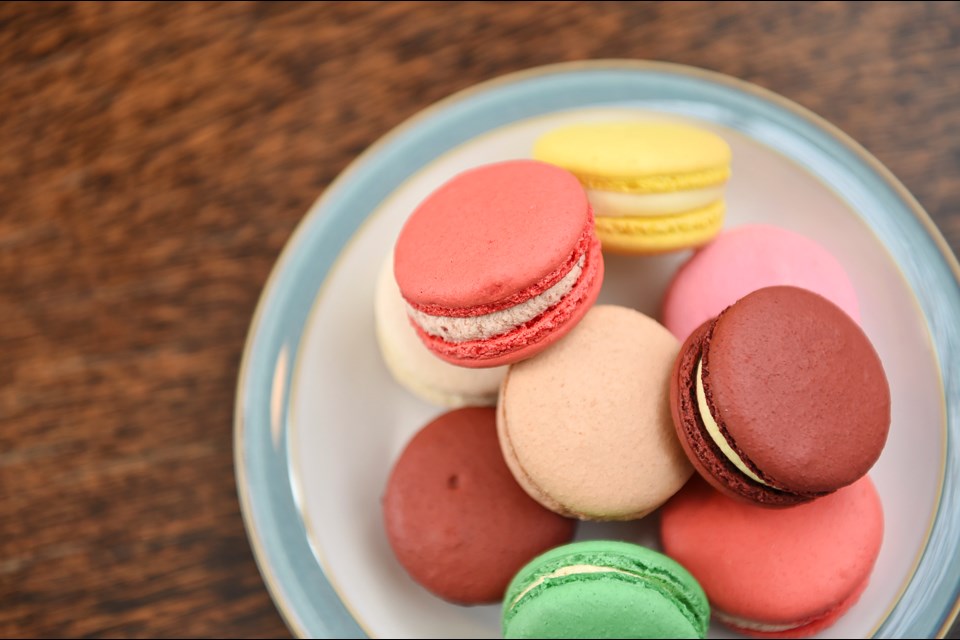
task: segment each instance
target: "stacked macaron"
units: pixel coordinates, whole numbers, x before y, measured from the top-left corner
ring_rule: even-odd
[[[568,169],[582,182],[595,209],[597,230],[605,250],[629,254],[652,254],[703,245],[716,236],[722,226],[725,211],[724,186],[730,176],[731,150],[723,138],[709,131],[683,123],[664,121],[655,122],[631,121],[574,124],[548,132],[536,142],[533,153],[536,158]]]
[[[412,324],[427,348],[447,362],[466,367],[489,367],[513,363],[538,353],[573,329],[596,299],[603,279],[603,261],[595,231],[592,211],[582,188],[572,174],[545,163],[522,160],[487,165],[460,174],[436,190],[414,211],[402,229],[395,248],[394,272]]]
[[[890,421],[890,396],[882,364],[862,329],[842,310],[819,295],[800,288],[782,286],[762,288],[742,298],[692,333],[680,351],[671,382],[671,405],[680,440],[696,469],[716,488],[736,498],[771,506],[789,506],[811,501],[852,483],[865,475],[878,458],[885,443]]]
[[[705,637],[712,605],[717,620],[744,634],[798,638],[828,627],[855,603],[865,588],[882,541],[883,509],[867,473],[880,456],[890,424],[890,394],[881,361],[862,328],[854,288],[839,262],[815,242],[785,229],[753,224],[721,232],[731,149],[718,134],[674,121],[578,124],[549,132],[534,147],[535,160],[512,160],[473,168],[445,182],[412,211],[380,273],[375,302],[377,337],[387,368],[398,382],[425,401],[454,410],[436,417],[408,442],[389,475],[381,509],[387,538],[399,563],[413,580],[438,597],[463,606],[501,601],[504,637]],[[698,248],[676,273],[663,299],[662,323],[631,308],[596,303],[604,277],[603,250],[639,254]],[[579,520],[628,521],[659,513],[663,553],[618,540],[572,543]],[[826,538],[839,532],[846,542],[831,548]],[[824,568],[842,565],[840,576]]]

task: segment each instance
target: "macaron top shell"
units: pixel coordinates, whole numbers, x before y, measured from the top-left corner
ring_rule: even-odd
[[[684,340],[702,323],[715,317],[725,308],[751,292],[768,286],[787,285],[801,287],[822,295],[841,308],[856,321],[860,320],[858,299],[853,284],[840,262],[823,247],[811,239],[789,230],[770,225],[752,224],[737,227],[723,232],[712,242],[695,253],[674,275],[663,302],[662,317],[664,325],[680,340]]]
[[[795,287],[769,287],[750,294],[720,314],[708,338],[703,357],[703,383],[713,415],[722,419],[722,426],[742,456],[768,484],[796,493],[814,493],[834,490],[864,476],[878,458],[886,440],[890,422],[890,392],[879,356],[860,327],[835,305],[817,294]]]
[[[873,569],[883,538],[883,514],[879,497],[869,476],[816,501],[786,509],[773,510],[735,500],[714,490],[696,477],[662,508],[661,537],[665,552],[685,566],[702,585],[718,615],[769,625],[800,626],[832,614],[837,607],[849,603],[850,596],[856,596]]]
[[[676,180],[650,183],[643,191],[662,192],[685,188],[696,188],[724,182],[729,175],[731,152],[729,145],[719,136],[707,130],[681,123],[665,121],[623,121],[574,124],[556,129],[542,136],[535,144],[534,155],[538,159],[559,165],[573,172],[589,187],[590,177],[632,179],[656,176],[671,176]],[[597,188],[615,186],[598,184]]]
[[[569,272],[586,247],[584,240],[592,231],[592,218],[584,190],[572,174],[555,166],[529,160],[514,160],[482,166],[459,174],[435,191],[417,207],[402,229],[395,248],[395,275],[404,297],[413,306],[444,310],[439,315],[452,315],[455,309],[470,309],[483,314],[509,305],[511,297],[534,287],[532,295],[553,285]]]
[[[506,638],[631,638],[704,637],[709,621],[709,605],[701,587],[685,569],[673,560],[653,550],[626,542],[601,540],[572,543],[547,552],[532,561],[519,572],[508,588],[504,599],[503,630]]]

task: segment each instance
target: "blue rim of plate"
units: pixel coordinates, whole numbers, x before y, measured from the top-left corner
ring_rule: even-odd
[[[622,60],[598,60],[550,65],[497,78],[448,97],[398,126],[363,153],[333,182],[300,223],[281,254],[263,290],[249,330],[239,374],[234,423],[235,472],[244,524],[263,578],[288,627],[299,637],[367,637],[335,592],[313,552],[299,510],[287,454],[290,383],[307,316],[332,266],[358,228],[386,197],[427,163],[471,138],[514,121],[574,108],[630,105],[694,117],[735,129],[791,158],[845,199],[889,250],[917,298],[939,363],[944,389],[947,427],[941,493],[926,545],[909,582],[873,637],[944,637],[960,611],[960,322],[960,265],[926,212],[891,172],[846,134],[811,112],[765,89],[721,74],[670,63]]]

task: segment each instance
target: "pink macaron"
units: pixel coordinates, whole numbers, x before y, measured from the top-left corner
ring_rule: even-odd
[[[489,367],[512,363],[533,356],[569,332],[596,300],[603,280],[603,261],[594,228],[593,214],[582,186],[572,174],[555,166],[528,160],[515,160],[482,166],[459,174],[437,189],[416,208],[402,229],[395,248],[395,276],[415,330],[429,350],[446,361],[466,367]]]
[[[665,552],[685,567],[699,581],[710,600],[715,618],[739,632],[759,637],[797,638],[810,636],[833,625],[862,595],[877,558],[883,535],[883,515],[880,499],[869,476],[815,501],[787,509],[772,510],[727,497],[696,476],[662,508],[661,537]]]
[[[789,230],[769,225],[752,224],[734,228],[722,233],[710,244],[698,251],[677,271],[668,288],[662,306],[662,323],[680,340],[684,340],[704,322],[716,316],[725,308],[751,292],[768,286],[789,285],[810,290],[830,300],[858,323],[860,319],[857,295],[848,275],[839,261],[824,248],[809,238]]]

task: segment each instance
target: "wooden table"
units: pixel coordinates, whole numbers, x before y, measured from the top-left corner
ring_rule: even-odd
[[[232,464],[232,410],[239,359],[251,314],[272,264],[301,216],[335,176],[364,148],[404,119],[450,93],[507,72],[559,61],[592,58],[647,58],[679,62],[725,72],[774,90],[821,114],[855,137],[896,173],[932,215],[955,252],[960,246],[960,4],[620,3],[563,4],[385,4],[91,5],[6,3],[0,6],[0,587],[0,636],[281,636],[287,633],[257,573],[240,518]]]

